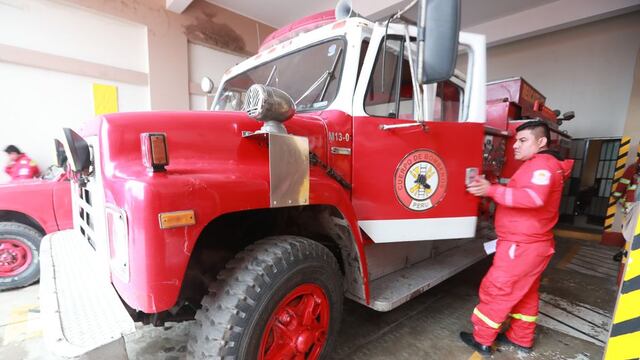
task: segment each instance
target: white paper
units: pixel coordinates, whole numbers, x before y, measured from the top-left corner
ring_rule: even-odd
[[[489,255],[495,253],[496,251],[496,249],[497,239],[483,243],[485,252]]]

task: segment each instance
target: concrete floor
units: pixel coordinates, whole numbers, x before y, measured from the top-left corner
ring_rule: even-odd
[[[471,329],[469,316],[477,301],[477,289],[482,277],[490,265],[490,259],[486,259],[391,312],[379,313],[346,299],[344,316],[337,344],[330,359],[474,359],[480,357],[458,340],[458,331]],[[602,359],[610,319],[616,298],[615,273],[616,267],[609,258],[615,249],[598,246],[595,242],[559,239],[556,254],[543,278],[541,289],[542,298],[535,350],[532,354],[521,353],[510,347],[499,348],[492,359]],[[27,288],[0,293],[0,358],[9,360],[18,359],[57,359],[45,350],[39,321],[38,284]],[[138,325],[138,331],[126,338],[127,350],[131,359],[184,359],[191,322],[177,324],[169,324],[163,328]]]

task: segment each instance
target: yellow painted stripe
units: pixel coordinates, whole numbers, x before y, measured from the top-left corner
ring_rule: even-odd
[[[536,322],[537,318],[537,316],[524,315],[522,314],[517,313],[515,314],[511,314],[511,317],[527,322]]]
[[[630,148],[630,144],[628,143],[619,148],[619,154],[628,153],[628,152]]]
[[[613,320],[614,325],[615,324],[628,320],[640,317],[640,291],[636,291],[626,294],[620,296],[618,302]]]
[[[636,249],[638,250],[631,251],[628,256],[629,259],[634,259],[631,261],[629,261],[627,267],[625,271],[624,280],[627,281],[635,277],[640,276],[640,249]],[[640,301],[638,307],[640,310]],[[640,240],[635,240],[638,241]]]
[[[612,186],[610,191],[609,204],[614,204],[607,209],[603,230],[606,231],[610,230],[612,228],[615,221],[615,216],[617,209],[616,203],[616,199],[614,196],[614,192],[618,182],[621,178],[624,173],[624,165],[626,164],[631,138],[627,136],[623,136],[620,141],[620,145],[618,153],[618,159],[616,162],[616,168],[621,168],[620,170],[616,171],[612,180]],[[640,152],[640,145],[639,150]]]
[[[478,352],[474,352],[469,358],[469,360],[480,360],[484,359]]]
[[[490,319],[483,314],[482,314],[476,307],[473,312],[475,315],[488,325],[493,328],[496,329],[500,328],[501,324],[495,322]]]
[[[640,357],[640,340],[640,331],[615,337],[609,339],[604,359],[606,360],[635,359]]]
[[[559,237],[565,237],[582,240],[600,241],[602,234],[594,234],[594,233],[578,231],[562,229],[555,229],[554,234]]]

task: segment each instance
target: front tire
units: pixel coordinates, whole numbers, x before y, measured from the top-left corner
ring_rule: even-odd
[[[30,285],[39,279],[40,271],[40,266],[38,252],[42,235],[41,233],[29,226],[23,224],[11,222],[0,222],[0,290],[6,290]]]
[[[341,319],[343,294],[341,275],[336,259],[327,248],[316,242],[298,236],[279,236],[264,239],[248,247],[229,262],[209,289],[210,293],[202,299],[202,308],[196,313],[196,320],[188,348],[188,357],[199,359],[221,358],[270,360],[275,359],[320,359],[326,356],[334,341]]]

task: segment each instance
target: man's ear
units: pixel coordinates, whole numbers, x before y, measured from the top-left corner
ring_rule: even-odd
[[[547,138],[543,136],[543,137],[538,138],[537,141],[540,148],[547,147],[548,147]]]

